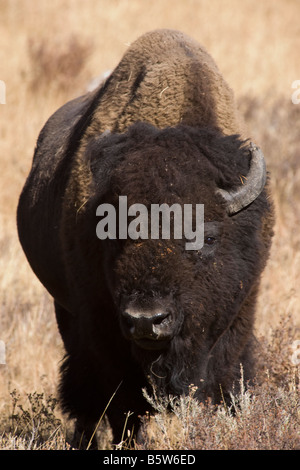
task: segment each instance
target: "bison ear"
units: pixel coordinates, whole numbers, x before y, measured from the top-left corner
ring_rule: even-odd
[[[110,176],[112,171],[117,165],[124,155],[124,149],[126,145],[126,138],[125,134],[114,134],[107,130],[95,138],[94,137],[89,141],[85,151],[84,159],[91,172],[94,186],[97,191],[104,192],[109,186]]]
[[[261,193],[264,188],[266,181],[266,168],[264,156],[261,150],[251,142],[249,147],[249,151],[251,156],[250,169],[245,180],[245,183],[234,190],[230,190],[218,189],[217,191],[227,203],[227,210],[228,214],[232,215],[236,213],[253,202]]]
[[[111,134],[111,130],[105,130],[101,135],[95,136],[89,140],[85,151],[84,158],[86,163],[91,166],[94,161],[97,160],[97,155],[103,146],[104,146],[107,139]]]

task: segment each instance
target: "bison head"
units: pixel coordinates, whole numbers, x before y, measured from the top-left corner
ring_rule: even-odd
[[[263,156],[260,150],[240,140],[237,136],[225,137],[216,131],[182,126],[160,130],[146,124],[135,124],[124,134],[103,136],[90,142],[86,154],[93,176],[92,193],[89,203],[95,224],[95,211],[99,204],[108,203],[116,207],[117,233],[119,216],[118,196],[127,196],[128,206],[139,203],[150,209],[151,204],[204,204],[204,243],[200,250],[186,250],[185,239],[177,239],[173,236],[167,239],[140,238],[136,239],[115,237],[100,241],[101,267],[104,271],[108,289],[118,315],[120,328],[125,338],[131,342],[133,354],[149,374],[170,392],[182,393],[190,383],[198,385],[200,392],[215,394],[211,389],[212,380],[225,387],[223,373],[230,381],[234,370],[247,356],[246,352],[251,341],[254,305],[259,276],[264,265],[266,248],[263,233],[263,218],[268,205],[263,189],[267,180]],[[194,212],[193,224],[197,222]]]

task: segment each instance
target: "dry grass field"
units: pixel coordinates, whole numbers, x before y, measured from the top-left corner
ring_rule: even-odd
[[[179,29],[194,37],[208,49],[235,93],[252,137],[263,149],[271,176],[276,213],[275,233],[271,256],[263,278],[257,312],[256,328],[258,341],[258,382],[250,391],[241,390],[238,401],[233,403],[234,417],[226,407],[199,406],[194,402],[192,389],[190,397],[171,403],[174,413],[169,416],[166,402],[154,401],[158,414],[145,425],[142,449],[300,449],[299,355],[295,349],[300,336],[300,104],[292,104],[292,83],[300,77],[299,53],[300,47],[299,0],[265,0],[261,2],[232,0],[80,0],[0,0],[0,79],[6,83],[6,104],[0,104],[0,337],[6,346],[6,364],[0,365],[0,449],[68,449],[67,438],[72,425],[64,420],[55,401],[59,363],[64,351],[56,326],[51,299],[30,270],[17,238],[15,216],[18,197],[30,168],[35,142],[40,129],[51,113],[68,100],[85,92],[90,81],[116,65],[130,42],[148,30],[164,27]],[[103,446],[109,446],[108,440],[103,440]]]

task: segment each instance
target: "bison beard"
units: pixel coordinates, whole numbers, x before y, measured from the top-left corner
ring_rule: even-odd
[[[232,92],[207,52],[193,40],[178,31],[160,30],[146,34],[132,44],[110,77],[98,89],[64,105],[46,123],[39,136],[30,173],[20,197],[17,214],[19,238],[32,269],[54,299],[57,322],[67,354],[61,368],[60,400],[63,410],[77,420],[78,444],[85,432],[88,442],[102,413],[109,403],[107,413],[116,444],[121,439],[126,412],[134,412],[127,424],[137,432],[139,419],[150,407],[141,393],[148,381],[155,386],[158,394],[187,395],[191,384],[196,386],[199,401],[210,397],[216,404],[223,396],[228,397],[243,365],[245,381],[252,376],[253,327],[256,299],[261,275],[269,255],[274,218],[263,154],[242,132]],[[199,250],[185,250],[185,240],[99,240],[96,235],[96,208],[103,203],[116,206],[120,196],[127,196],[129,206],[138,202],[148,208],[153,204],[204,204],[204,246]]]
[[[250,354],[249,356],[245,349],[243,353],[244,357],[240,357],[240,362],[233,362],[227,365],[226,374],[223,373],[214,362],[210,360],[216,345],[212,345],[211,349],[206,348],[208,347],[204,343],[202,349],[199,348],[199,339],[191,338],[182,339],[179,335],[172,340],[172,341],[167,349],[156,355],[146,354],[140,351],[133,351],[134,356],[141,361],[143,369],[149,381],[155,389],[158,396],[170,395],[175,396],[188,395],[190,391],[190,387],[196,384],[196,390],[195,395],[200,401],[204,401],[209,398],[215,403],[219,403],[222,398],[229,402],[230,398],[230,394],[234,389],[240,379],[239,370],[241,365],[244,370],[243,376],[246,378],[246,383],[252,376],[252,371],[253,365]],[[222,359],[219,359],[219,364],[222,365]],[[226,347],[221,353],[226,353]],[[252,342],[249,339],[249,348]]]
[[[177,395],[188,394],[189,388],[190,385],[197,381],[195,377],[190,377],[188,373],[189,369],[189,364],[186,360],[190,359],[186,353],[185,347],[180,338],[175,338],[170,345],[167,352],[161,352],[158,357],[152,360],[143,363],[143,367],[147,376],[156,389],[158,394],[165,395]]]

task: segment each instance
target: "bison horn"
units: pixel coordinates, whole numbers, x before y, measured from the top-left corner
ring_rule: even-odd
[[[250,169],[247,176],[245,183],[235,190],[231,190],[218,189],[217,193],[221,194],[227,203],[227,210],[228,214],[233,215],[254,201],[262,191],[265,185],[266,179],[266,169],[264,156],[261,150],[251,142],[249,148],[251,155]]]

